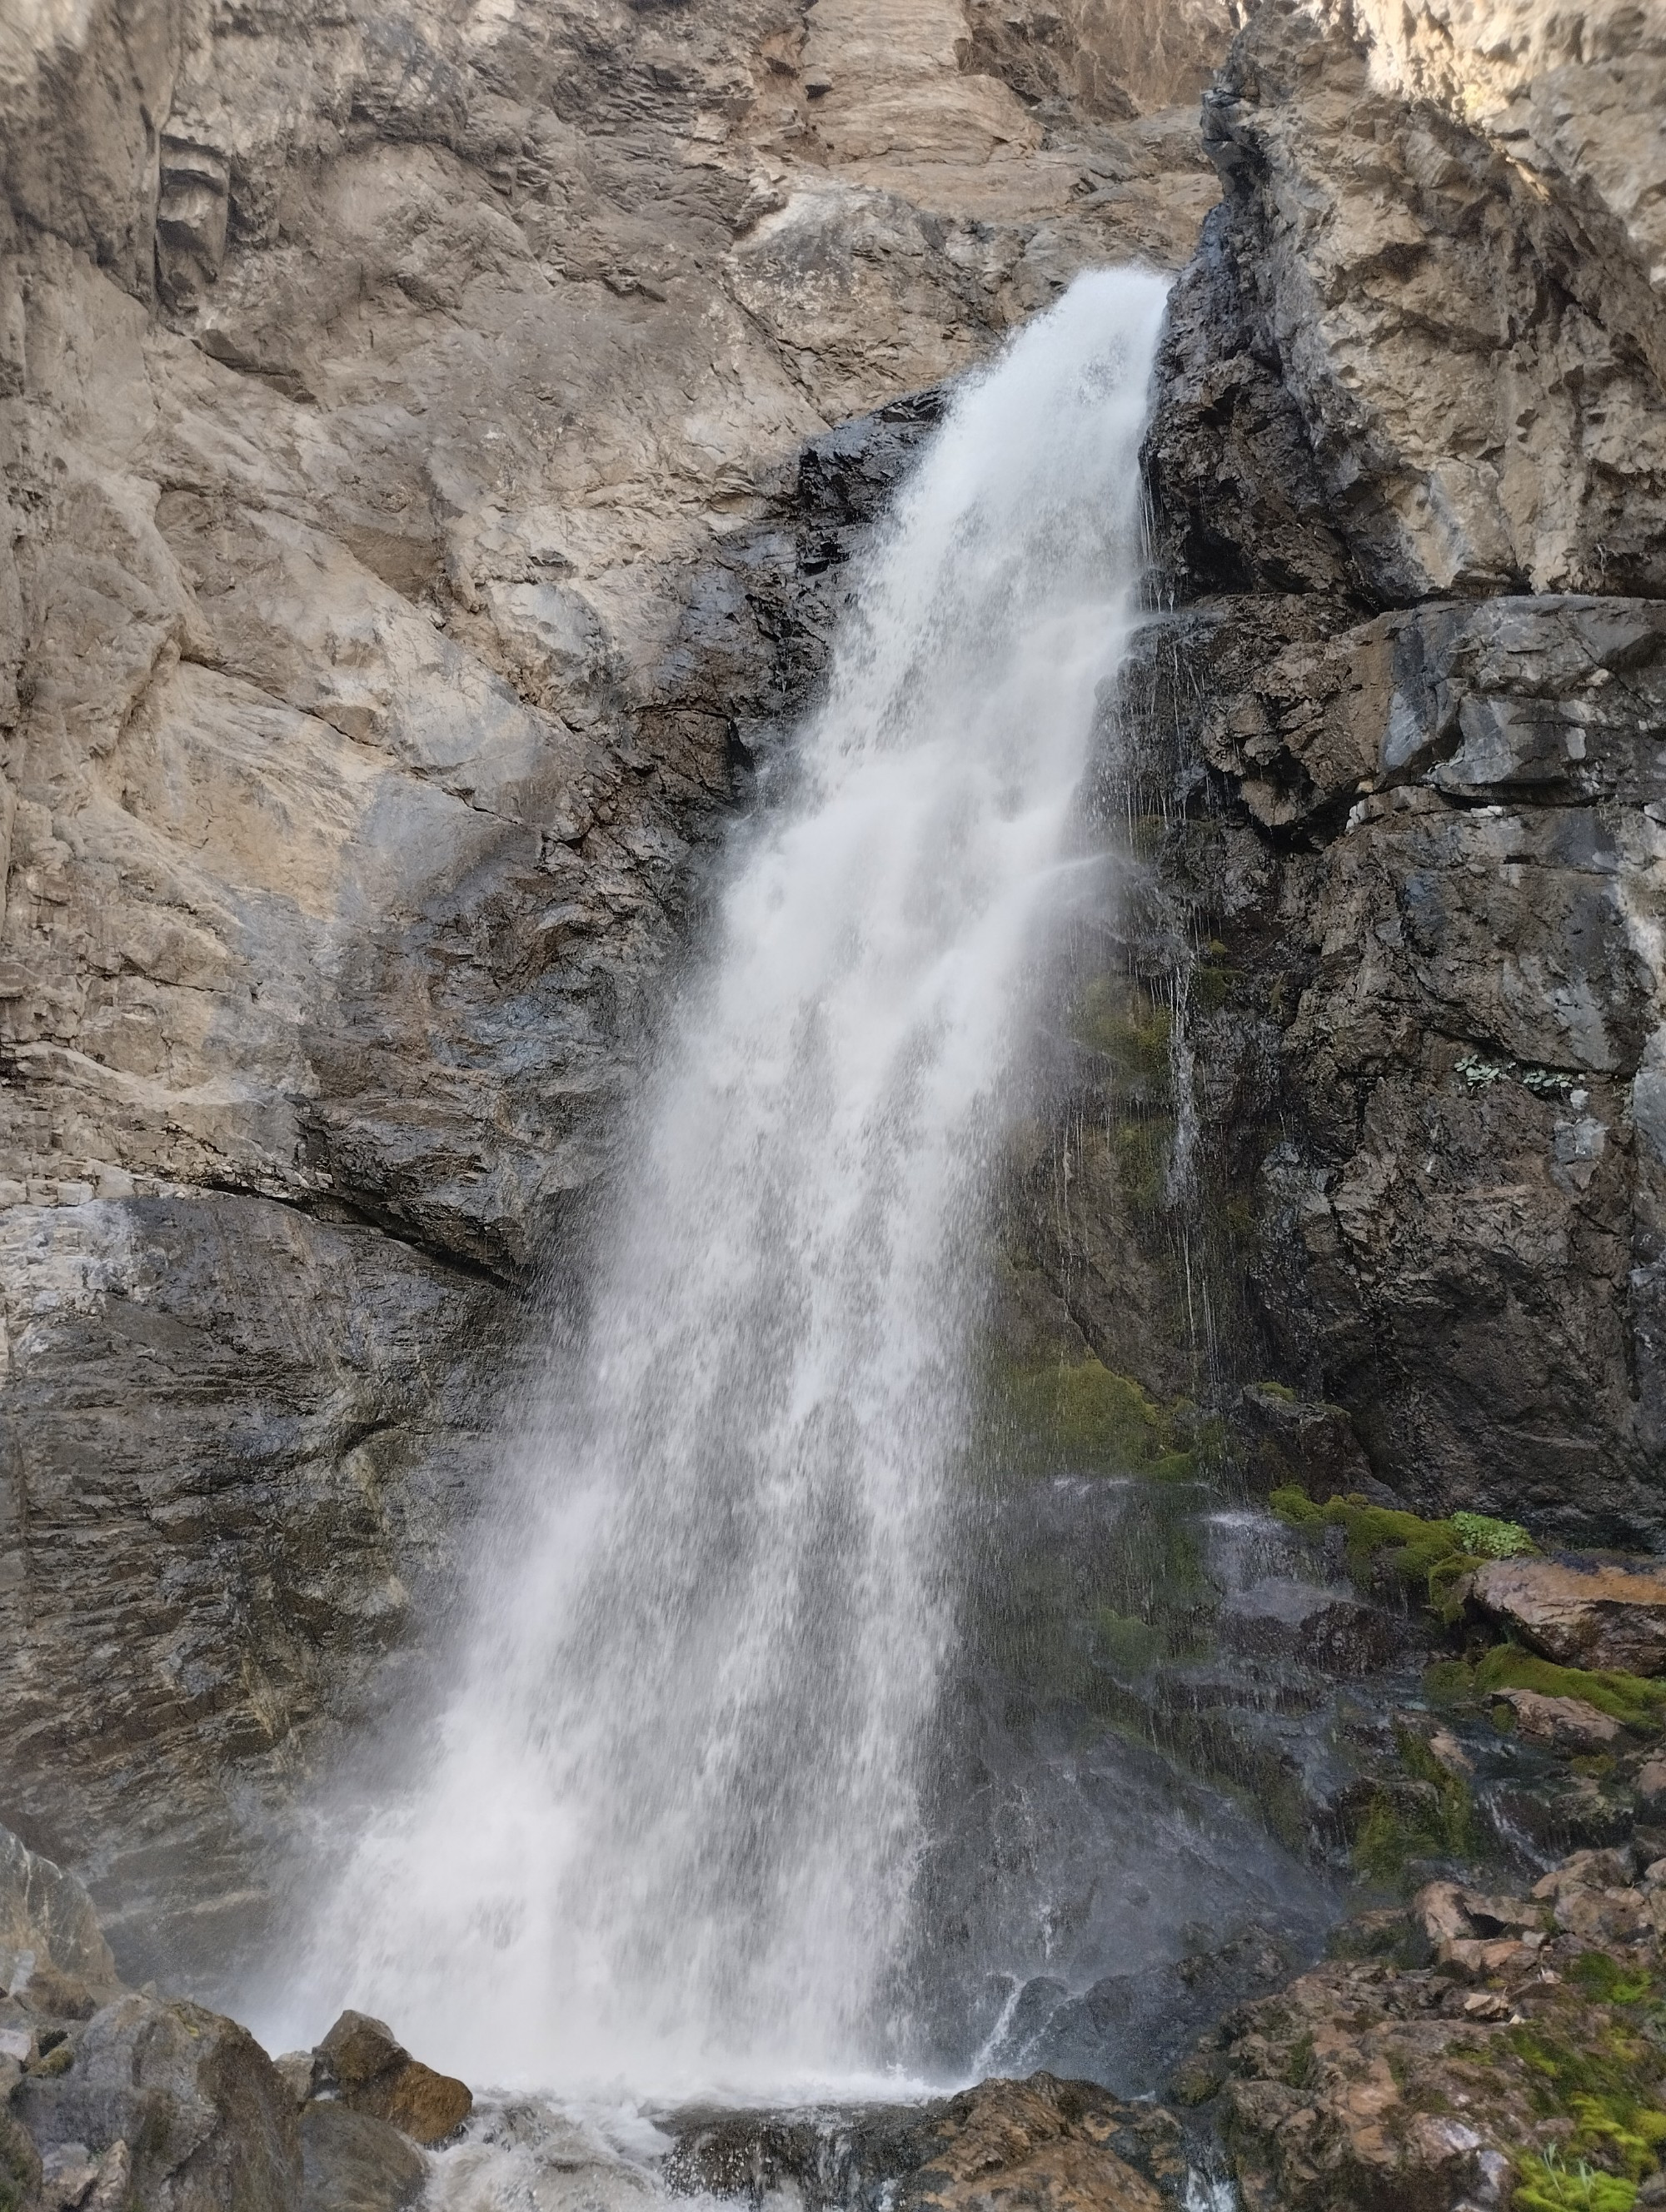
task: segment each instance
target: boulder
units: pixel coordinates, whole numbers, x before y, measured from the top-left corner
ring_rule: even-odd
[[[1398,1624],[1389,1613],[1339,1592],[1285,1578],[1267,1578],[1231,1596],[1219,1616],[1219,1633],[1225,1644],[1248,1656],[1294,1660],[1336,1675],[1365,1675],[1391,1661],[1401,1640]]]
[[[246,2029],[199,2005],[129,1993],[107,2004],[48,2055],[68,2054],[59,2070],[31,2069],[14,2092],[11,2106],[45,2157],[73,2148],[98,2160],[120,2144],[131,2163],[131,2195],[137,2203],[164,2212],[293,2212],[302,2190],[301,2148],[293,2102],[274,2065]]]
[[[1645,1763],[1637,1775],[1634,1788],[1639,1813],[1651,1821],[1657,1823],[1666,1816],[1666,1759],[1654,1759]]]
[[[1617,1849],[1594,1848],[1578,1850],[1568,1856],[1535,1884],[1531,1893],[1535,1899],[1558,1902],[1565,1893],[1578,1889],[1618,1888],[1631,1884],[1633,1863],[1628,1852]]]
[[[333,2089],[342,2103],[351,2110],[388,2123],[420,2144],[440,2142],[462,2125],[472,2108],[471,2091],[460,2080],[439,2074],[410,2057],[385,2023],[350,2009],[341,2014],[317,2051],[316,2083]]]
[[[1490,1561],[1474,1577],[1473,1596],[1481,1608],[1514,1630],[1535,1649],[1560,1664],[1596,1670],[1609,1669],[1647,1676],[1666,1672],[1666,1571],[1652,1565],[1630,1566],[1603,1563],[1574,1565],[1537,1558]]]
[[[303,2168],[301,2212],[403,2212],[421,2196],[428,2171],[422,2154],[394,2125],[336,2101],[318,2100],[307,2106],[300,2123]]]

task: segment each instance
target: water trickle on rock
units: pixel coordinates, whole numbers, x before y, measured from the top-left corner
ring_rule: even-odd
[[[346,2001],[392,2019],[415,2048],[476,2081],[775,2089],[879,2070],[897,2055],[907,1994],[896,1985],[920,1840],[921,1756],[954,1631],[947,1492],[965,1436],[983,1273],[976,1249],[994,1159],[1029,1036],[1026,1011],[1101,692],[1127,646],[1143,558],[1139,452],[1165,284],[1146,272],[1087,275],[957,396],[859,576],[824,702],[797,737],[782,792],[737,831],[707,952],[670,1021],[644,1097],[594,1295],[582,1389],[547,1413],[520,1494],[496,1531],[463,1675],[421,1784],[362,1832],[319,1924],[299,2000],[310,2021]]]

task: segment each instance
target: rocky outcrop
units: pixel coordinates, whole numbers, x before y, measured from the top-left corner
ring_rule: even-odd
[[[641,1017],[698,892],[700,858],[812,670],[843,541],[864,512],[860,459],[834,443],[799,472],[805,441],[971,364],[1085,264],[1140,253],[1177,264],[1217,186],[1198,146],[1192,102],[1230,27],[1229,0],[1164,10],[1160,39],[1135,1],[989,22],[952,0],[731,0],[697,9],[615,5],[237,9],[106,0],[82,10],[9,10],[0,37],[0,440],[8,511],[0,541],[0,836],[7,853],[0,966],[0,1284],[6,1342],[0,1513],[9,1814],[40,1843],[85,1859],[128,1970],[225,1958],[232,1926],[258,1909],[258,1810],[319,1757],[323,1728],[398,1691],[387,1654],[436,1608],[516,1377],[531,1279],[570,1303],[587,1207],[633,1080]],[[868,434],[907,444],[909,410]]]
[[[1639,1883],[1625,1854],[1588,1850],[1576,1854],[1524,1896],[1487,1896],[1449,1882],[1427,1885],[1408,1913],[1379,1912],[1337,1932],[1339,1953],[1274,1996],[1243,2008],[1206,2039],[1179,2079],[1190,2101],[1214,2100],[1232,2151],[1234,2172],[1247,2212],[1456,2211],[1462,2205],[1578,2203],[1630,2204],[1658,2201],[1660,2054],[1648,2031],[1666,1899],[1652,1867]]]
[[[384,2023],[350,2009],[339,2017],[315,2052],[310,2094],[325,2093],[354,2112],[392,2126],[416,2143],[441,2142],[462,2125],[472,2107],[471,2092],[459,2079],[441,2075],[410,2057]]]
[[[1136,831],[1102,1021],[1079,1024],[1067,1171],[1034,1178],[1031,1249],[1106,1362],[1165,1392],[1274,1377],[1319,1419],[1340,1407],[1384,1498],[1513,1516],[1551,1538],[1652,1543],[1662,1536],[1666,1395],[1660,1357],[1666,1174],[1656,1101],[1666,1041],[1661,741],[1666,691],[1666,414],[1659,276],[1649,242],[1659,149],[1645,127],[1659,40],[1639,28],[1635,80],[1621,16],[1602,15],[1587,50],[1523,10],[1519,39],[1493,35],[1507,11],[1309,8],[1268,0],[1206,101],[1206,136],[1225,192],[1175,295],[1147,458],[1171,611],[1146,631],[1108,749],[1108,768],[1133,786]],[[1245,1404],[1244,1456],[1303,1459]],[[1189,1324],[1201,1352],[1189,1377],[1145,1350]],[[1114,1332],[1103,1318],[1117,1283],[1127,1286]],[[1097,1136],[1115,1109],[1133,1133]]]

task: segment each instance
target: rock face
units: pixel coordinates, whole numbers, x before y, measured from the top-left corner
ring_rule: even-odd
[[[1526,1520],[1541,1535],[1651,1544],[1664,1536],[1666,1150],[1657,1125],[1666,1030],[1661,941],[1666,823],[1666,430],[1660,262],[1651,242],[1660,153],[1645,117],[1662,59],[1658,27],[1599,10],[1588,50],[1532,10],[1340,10],[1267,0],[1206,102],[1206,136],[1226,189],[1175,296],[1147,459],[1173,611],[1146,632],[1111,748],[1144,818],[1123,928],[1125,1035],[1166,1033],[1148,1105],[1119,1077],[1158,1165],[1133,1146],[1039,1207],[1038,1255],[1110,1364],[1097,1317],[1094,1221],[1121,1214],[1157,1275],[1120,1327],[1129,1371],[1162,1385],[1140,1339],[1168,1336],[1186,1302],[1160,1275],[1163,1234],[1190,1207],[1192,1256],[1241,1379],[1274,1376],[1308,1404],[1342,1408],[1383,1490],[1428,1511],[1465,1506]],[[1250,1407],[1253,1449],[1302,1457]]]
[[[805,441],[973,363],[1086,262],[1183,258],[1217,187],[1197,142],[1194,101],[1231,29],[1230,0],[994,11],[940,0],[727,0],[693,10],[575,0],[361,13],[295,0],[256,11],[105,0],[77,11],[9,10],[0,29],[0,730],[5,901],[0,938],[0,1286],[5,1334],[0,1556],[9,1813],[44,1847],[82,1850],[130,1972],[216,1957],[258,1901],[248,1864],[253,1807],[307,1771],[320,1729],[398,1686],[386,1655],[430,1609],[487,1480],[490,1433],[514,1395],[534,1263],[562,1304],[660,969],[697,894],[699,858],[815,666],[844,538],[873,503],[848,449],[797,468]],[[919,423],[904,410],[869,438],[902,452]]]

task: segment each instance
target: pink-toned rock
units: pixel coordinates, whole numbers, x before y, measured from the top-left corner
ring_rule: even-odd
[[[1563,1665],[1652,1675],[1666,1671],[1666,1570],[1605,1564],[1576,1567],[1539,1558],[1490,1561],[1474,1576],[1473,1599],[1486,1611],[1513,1628],[1537,1650]]]
[[[1533,1886],[1532,1896],[1540,1900],[1555,1900],[1571,1890],[1614,1888],[1628,1885],[1633,1880],[1633,1864],[1628,1854],[1616,1849],[1592,1848],[1573,1852]]]

